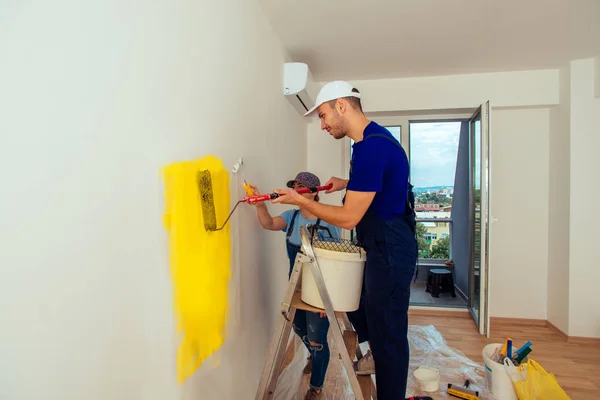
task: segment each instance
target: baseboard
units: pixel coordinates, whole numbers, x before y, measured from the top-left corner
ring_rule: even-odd
[[[572,344],[593,345],[600,345],[600,338],[570,336],[549,321],[545,320],[537,319],[506,318],[499,317],[491,317],[491,326],[494,322],[499,323],[513,324],[531,326],[548,327],[565,341]]]
[[[516,318],[494,317],[490,317],[490,325],[494,326],[494,323],[498,323],[515,324],[530,326],[538,326],[542,327],[547,326],[547,320],[533,319]]]
[[[586,337],[569,336],[567,341],[568,343],[586,345],[596,345],[596,346],[600,345],[600,338]]]
[[[417,316],[438,316],[449,317],[466,318],[470,318],[470,313],[468,309],[451,309],[439,307],[411,306],[410,305],[408,313],[410,317],[410,315]]]
[[[569,341],[569,336],[559,328],[553,324],[549,321],[546,321],[546,326],[548,327],[556,333],[567,342]]]
[[[490,317],[490,330],[493,330],[495,324],[500,324],[540,327],[547,327],[553,331],[567,343],[586,345],[600,345],[600,338],[590,337],[569,336],[559,328],[549,321],[540,319],[509,318],[503,317]],[[409,315],[421,316],[471,318],[471,312],[467,309],[452,309],[429,307],[417,307],[411,306],[409,309]]]

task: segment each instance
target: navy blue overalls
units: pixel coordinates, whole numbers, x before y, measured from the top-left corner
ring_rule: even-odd
[[[293,232],[297,217],[301,210],[295,210],[292,216],[291,220],[290,225],[287,229],[286,236],[286,247],[287,253],[290,263],[290,267],[288,275],[288,278],[290,278],[297,255],[301,250],[301,246],[294,244],[290,242],[290,238]],[[315,224],[316,228],[320,226],[321,219],[318,218]]]
[[[408,311],[410,299],[410,285],[415,270],[418,248],[415,236],[415,215],[407,200],[405,214],[387,221],[378,217],[371,205],[357,226],[357,240],[365,250],[367,255],[363,293],[359,310],[347,314],[358,334],[361,342],[370,340],[373,355],[375,362],[377,394],[379,400],[396,400],[405,399],[409,365],[408,322]],[[391,137],[381,134],[370,134],[365,139],[380,136],[390,140],[404,151],[398,142]]]

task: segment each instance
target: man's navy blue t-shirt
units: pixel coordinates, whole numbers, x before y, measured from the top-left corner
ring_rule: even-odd
[[[405,153],[401,148],[386,138],[377,136],[367,139],[369,135],[382,134],[390,137],[394,142],[399,143],[387,129],[371,121],[364,130],[363,140],[353,144],[352,171],[347,190],[362,192],[376,192],[370,208],[374,210],[379,218],[389,220],[405,214],[408,193],[409,163]]]

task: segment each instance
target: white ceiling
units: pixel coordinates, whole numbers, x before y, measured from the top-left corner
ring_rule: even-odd
[[[259,0],[273,27],[294,60],[308,63],[315,79],[322,81],[334,79],[363,79],[424,76],[514,70],[556,68],[574,59],[591,57],[600,54],[600,0]]]

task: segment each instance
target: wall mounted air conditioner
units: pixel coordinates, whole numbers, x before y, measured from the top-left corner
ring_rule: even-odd
[[[284,64],[284,95],[292,104],[300,114],[304,115],[314,104],[319,89],[317,84],[314,80],[307,64],[296,62]]]

